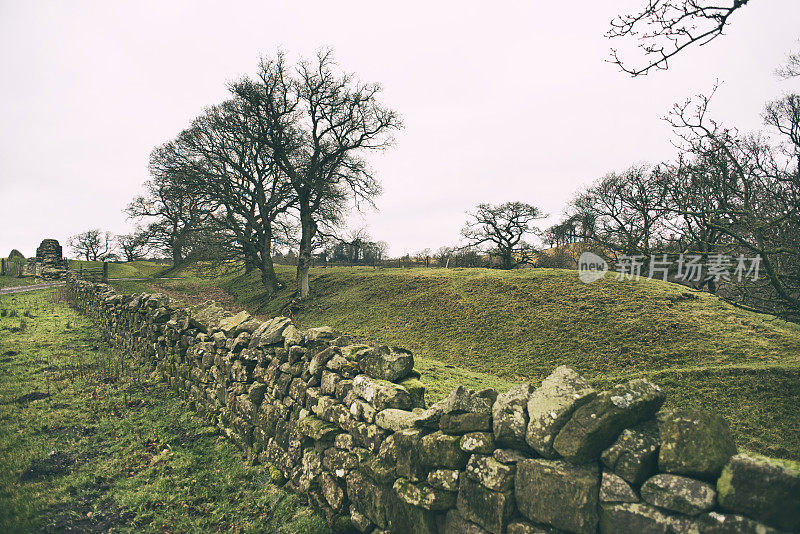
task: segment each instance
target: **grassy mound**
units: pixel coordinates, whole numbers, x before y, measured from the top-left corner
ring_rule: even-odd
[[[599,386],[634,377],[650,377],[668,390],[669,405],[708,407],[728,416],[743,447],[777,456],[800,458],[800,416],[796,409],[800,395],[800,326],[768,316],[739,309],[711,295],[655,280],[619,281],[612,276],[588,285],[580,282],[575,271],[550,269],[503,271],[478,269],[419,269],[317,268],[311,272],[312,299],[292,311],[295,321],[304,327],[329,325],[363,340],[397,345],[413,350],[433,401],[459,383],[503,389],[513,382],[530,381],[536,385],[559,364],[571,365]],[[287,313],[294,271],[286,266],[277,269],[285,290],[268,300],[255,274],[202,279],[188,269],[181,281],[158,281],[160,290],[198,302],[210,297],[219,298],[220,287],[239,306],[264,315]]]

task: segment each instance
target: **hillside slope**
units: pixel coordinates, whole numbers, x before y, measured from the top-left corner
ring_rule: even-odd
[[[569,364],[601,387],[633,376],[647,376],[668,388],[670,403],[713,408],[730,417],[745,446],[771,455],[800,458],[800,356],[800,326],[733,307],[714,296],[661,281],[617,281],[611,276],[589,285],[580,282],[575,271],[548,269],[503,271],[476,269],[417,269],[319,268],[312,270],[312,299],[293,312],[295,320],[304,327],[329,325],[358,338],[406,347],[414,352],[434,398],[444,394],[458,379],[500,387],[525,379],[536,384],[558,365]],[[160,287],[175,294],[190,293],[202,298],[205,288],[222,287],[247,309],[269,315],[280,313],[290,298],[289,289],[267,302],[255,275],[202,280],[195,277],[177,282],[159,282]],[[279,268],[280,279],[290,288],[293,272],[290,268]]]

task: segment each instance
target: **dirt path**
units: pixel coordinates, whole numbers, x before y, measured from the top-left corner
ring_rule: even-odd
[[[64,285],[66,283],[63,281],[59,281],[57,282],[53,282],[22,286],[0,288],[0,295],[4,294],[8,294],[19,293],[42,289]]]

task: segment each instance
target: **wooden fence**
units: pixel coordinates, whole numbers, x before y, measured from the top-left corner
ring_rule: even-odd
[[[0,261],[0,275],[14,277],[19,277],[22,275],[23,265],[20,261],[12,261],[8,259],[2,258]]]

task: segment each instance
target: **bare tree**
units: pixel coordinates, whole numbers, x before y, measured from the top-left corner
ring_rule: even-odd
[[[800,76],[800,51],[789,53],[785,64],[776,69],[776,75],[780,78],[787,79]]]
[[[540,219],[544,217],[537,208],[531,205],[519,202],[508,202],[497,206],[486,204],[479,204],[475,211],[468,214],[470,218],[462,230],[462,235],[468,242],[471,247],[489,246],[489,251],[499,257],[502,269],[511,269],[519,265],[531,262],[534,249],[532,245],[525,241],[525,237],[539,230],[533,224],[535,220]]]
[[[696,100],[677,105],[668,119],[681,137],[684,156],[690,163],[685,169],[704,168],[704,172],[694,175],[701,184],[702,196],[691,195],[686,203],[677,205],[678,215],[696,218],[696,225],[705,227],[705,232],[714,236],[710,243],[717,247],[723,245],[728,250],[759,258],[762,280],[756,283],[746,283],[734,288],[743,302],[768,311],[788,314],[796,317],[800,315],[800,209],[800,169],[797,154],[800,150],[797,135],[800,119],[796,111],[797,95],[789,95],[781,102],[768,105],[764,120],[783,136],[783,143],[776,145],[762,135],[743,135],[712,120],[708,114],[710,98],[702,95]]]
[[[166,251],[171,255],[174,266],[180,265],[192,250],[197,237],[197,232],[201,230],[208,213],[207,202],[190,188],[187,173],[192,170],[185,165],[185,155],[180,154],[181,147],[173,141],[156,148],[151,152],[149,170],[152,178],[144,184],[145,194],[136,197],[125,210],[130,218],[151,220],[145,231],[149,243],[156,248]]]
[[[378,103],[379,85],[358,82],[352,74],[337,74],[335,61],[330,50],[318,53],[315,61],[301,61],[295,73],[291,71],[280,53],[273,59],[262,59],[258,80],[245,79],[232,85],[233,92],[250,103],[250,109],[260,129],[261,137],[269,148],[275,165],[287,176],[294,190],[299,214],[301,232],[297,270],[298,295],[303,298],[309,295],[308,273],[317,233],[321,226],[337,221],[344,202],[349,199],[369,202],[381,189],[368,168],[364,156],[365,152],[384,149],[392,143],[391,132],[402,126],[398,114]]]
[[[68,241],[68,245],[77,256],[82,257],[87,261],[102,261],[108,257],[110,253],[112,244],[112,234],[109,232],[103,232],[98,229],[93,229],[70,237]]]
[[[611,28],[605,35],[609,38],[636,38],[643,53],[639,63],[632,64],[621,59],[617,50],[612,48],[610,62],[619,66],[621,70],[633,76],[645,75],[652,70],[667,70],[670,60],[688,47],[695,45],[701,46],[721,36],[732,15],[746,5],[749,0],[646,0],[646,4],[640,11],[630,14],[621,15],[611,21]]]
[[[149,245],[149,236],[147,232],[141,228],[137,228],[133,233],[120,235],[116,236],[116,243],[123,256],[127,262],[131,262],[143,259]]]
[[[258,268],[263,286],[272,294],[279,288],[272,260],[273,248],[279,238],[281,224],[290,225],[282,218],[295,201],[292,185],[276,162],[258,119],[258,102],[236,97],[217,106],[210,108],[179,136],[178,143],[185,154],[184,163],[189,170],[185,174],[186,182],[195,195],[199,195],[208,207],[207,217],[212,227],[231,239],[220,241],[220,245],[227,248],[228,256],[244,258],[245,269]]]
[[[586,221],[582,229],[582,238],[592,240],[615,262],[620,255],[642,255],[646,261],[656,247],[665,237],[665,226],[667,210],[665,200],[671,188],[669,174],[662,171],[660,167],[653,168],[640,163],[620,173],[610,173],[577,195],[572,201],[569,209],[572,215],[568,220]],[[572,225],[571,230],[560,235],[576,235]]]

